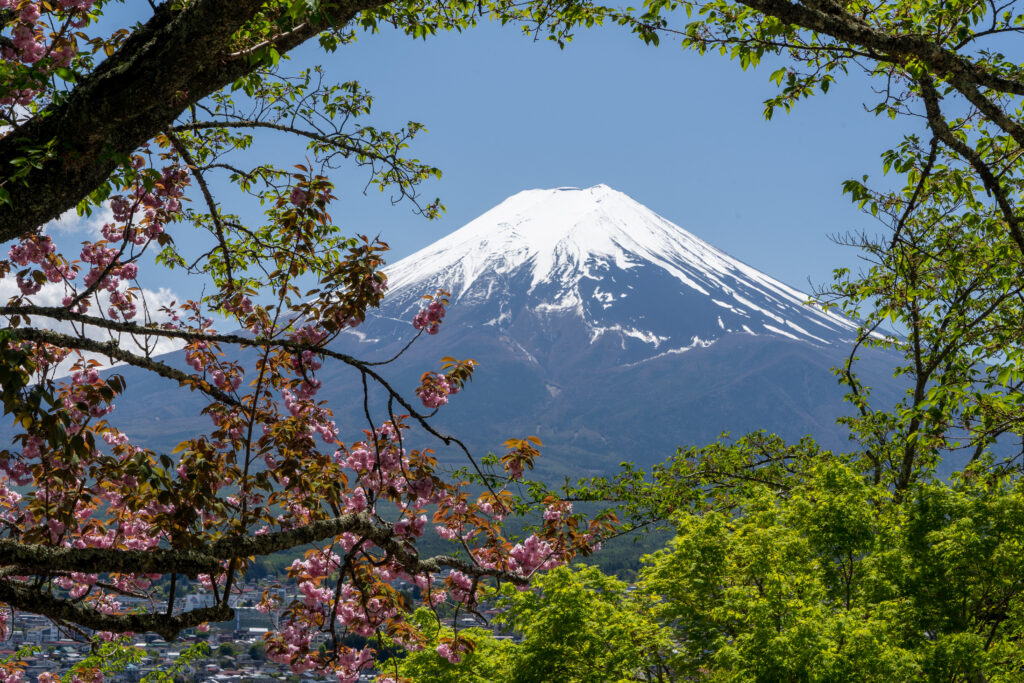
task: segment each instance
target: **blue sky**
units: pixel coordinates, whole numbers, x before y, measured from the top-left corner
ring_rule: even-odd
[[[551,42],[532,42],[510,27],[485,26],[468,32],[418,42],[393,32],[367,36],[327,57],[313,47],[303,48],[293,59],[294,66],[318,60],[341,80],[356,79],[376,95],[376,112],[382,125],[399,125],[409,118],[426,124],[430,132],[414,142],[413,154],[443,169],[443,179],[427,185],[426,194],[441,197],[449,209],[444,219],[429,223],[373,195],[361,199],[358,171],[340,183],[346,201],[334,214],[390,241],[395,257],[402,257],[457,228],[517,191],[539,187],[610,185],[736,257],[803,290],[808,280],[829,281],[833,267],[857,263],[856,251],[832,244],[827,235],[848,230],[877,230],[876,224],[856,210],[840,192],[841,181],[867,173],[880,176],[879,154],[899,142],[903,125],[866,113],[862,105],[873,97],[866,79],[858,74],[769,122],[762,117],[762,101],[773,93],[768,67],[744,72],[724,58],[683,51],[677,44],[650,47],[618,28],[583,32],[563,51]]]
[[[429,223],[403,205],[394,206],[375,189],[363,196],[366,173],[348,168],[335,177],[341,200],[332,212],[336,222],[355,233],[378,234],[392,246],[393,261],[453,231],[517,191],[532,188],[608,184],[730,254],[799,289],[830,281],[835,266],[857,266],[857,251],[833,244],[828,236],[850,230],[877,231],[878,225],[855,209],[840,191],[841,181],[867,173],[880,180],[879,154],[896,144],[908,126],[865,112],[863,104],[874,101],[868,80],[858,73],[843,79],[828,92],[801,103],[794,112],[764,121],[761,103],[775,91],[768,78],[772,65],[746,71],[719,55],[699,56],[668,40],[655,49],[617,27],[582,31],[564,51],[549,41],[532,41],[515,27],[487,24],[461,34],[445,34],[421,42],[394,31],[361,35],[358,42],[327,55],[315,45],[302,46],[281,68],[288,73],[320,62],[335,81],[359,80],[377,99],[370,124],[394,128],[414,119],[430,129],[415,140],[409,154],[441,168],[445,176],[422,188],[428,199],[439,195],[449,209],[441,219]],[[283,166],[304,161],[303,145],[272,138],[257,147]],[[122,18],[129,12],[147,12],[144,2],[131,0],[126,7],[111,6],[110,15]],[[167,283],[178,292],[189,287],[173,275]]]

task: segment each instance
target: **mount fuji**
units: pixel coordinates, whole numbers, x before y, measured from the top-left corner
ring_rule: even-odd
[[[434,423],[459,437],[476,452],[499,451],[505,438],[538,435],[543,441],[542,476],[605,474],[627,459],[645,467],[662,460],[679,446],[704,445],[728,430],[735,436],[762,428],[795,440],[809,433],[830,449],[849,447],[836,418],[851,411],[831,370],[848,355],[857,328],[849,320],[809,304],[804,294],[731,257],[617,191],[600,184],[586,189],[566,188],[522,191],[448,236],[387,267],[389,291],[381,308],[371,313],[363,325],[342,335],[331,347],[367,360],[391,358],[417,333],[410,323],[426,295],[447,290],[451,303],[439,334],[419,339],[398,361],[383,368],[394,386],[411,397],[421,372],[438,369],[441,356],[472,358],[481,363],[471,384],[440,411]],[[170,403],[163,385],[125,378],[152,397],[123,402],[118,411],[129,432],[152,447],[169,448],[193,433],[198,408],[179,389]],[[341,363],[326,363],[318,373],[324,384],[320,395],[335,412],[343,441],[358,438],[365,423],[358,375]],[[895,397],[893,359],[880,353],[863,353],[859,369],[877,398]],[[160,424],[138,409],[155,401],[175,404],[175,413]],[[369,404],[376,420],[383,417],[383,401],[378,397]],[[459,454],[439,451],[441,459],[464,464]]]
[[[559,319],[577,322],[586,330],[588,346],[603,341],[622,347],[622,361],[637,362],[705,347],[730,334],[766,335],[821,345],[844,344],[854,336],[855,326],[846,319],[807,304],[808,297],[716,249],[626,196],[602,184],[586,189],[529,190],[516,194],[464,227],[388,268],[390,294],[385,310],[405,319],[419,304],[419,297],[440,288],[451,292],[454,312],[468,324],[491,326],[499,336],[512,330],[525,314],[543,330]]]
[[[481,364],[465,395],[455,396],[439,415],[441,423],[481,451],[499,450],[502,439],[536,433],[546,444],[545,470],[559,475],[604,472],[626,459],[647,466],[673,453],[679,445],[703,445],[727,431],[735,435],[762,428],[794,440],[810,433],[829,448],[849,447],[845,431],[836,425],[836,418],[851,411],[830,368],[844,361],[857,331],[853,322],[808,303],[810,297],[725,254],[618,191],[599,185],[584,189],[529,190],[518,193],[451,234],[386,268],[390,290],[381,309],[337,345],[357,357],[390,357],[415,334],[409,322],[423,304],[422,296],[441,289],[450,293],[451,307],[438,335],[419,340],[394,368],[401,386],[414,386],[421,371],[434,368],[442,355],[476,359]],[[895,398],[891,357],[864,352],[859,369],[878,396]]]

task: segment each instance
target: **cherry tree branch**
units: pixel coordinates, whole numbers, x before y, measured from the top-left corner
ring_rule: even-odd
[[[87,573],[179,573],[194,578],[200,573],[215,574],[222,570],[219,560],[210,554],[195,550],[177,549],[126,550],[102,548],[74,548],[27,544],[3,538],[0,542],[0,566],[17,566],[26,573],[37,573],[55,571],[71,571]]]
[[[100,354],[153,372],[165,378],[175,380],[182,384],[187,384],[216,400],[235,407],[242,407],[240,403],[229,394],[214,387],[201,378],[189,374],[158,361],[124,350],[114,341],[105,342],[84,337],[73,336],[49,330],[36,328],[16,329],[14,334],[21,340],[52,344],[59,347],[76,349]]]
[[[144,551],[86,548],[58,548],[22,544],[8,540],[0,540],[0,552],[4,558],[3,564],[17,566],[17,570],[43,574],[50,571],[71,570],[92,573],[114,572],[127,573],[180,573],[193,577],[201,573],[212,576],[223,572],[223,563],[254,555],[264,556],[275,552],[322,541],[352,532],[375,545],[411,575],[436,574],[446,567],[456,569],[476,579],[488,576],[525,586],[527,577],[506,570],[482,567],[447,554],[421,560],[413,547],[396,535],[391,524],[376,522],[366,511],[314,522],[295,528],[258,535],[237,535],[224,538],[197,550],[159,549]],[[234,611],[224,603],[179,613],[106,614],[79,602],[53,596],[47,588],[13,579],[0,572],[0,602],[63,622],[68,622],[96,630],[119,632],[155,632],[170,641],[182,630],[208,622],[224,621],[233,617]]]
[[[0,601],[15,609],[29,611],[57,621],[71,623],[98,631],[109,631],[117,633],[139,632],[155,632],[168,641],[175,639],[180,631],[209,622],[225,621],[234,617],[234,610],[225,604],[191,610],[176,615],[158,614],[106,614],[87,605],[56,597],[44,591],[11,579],[0,579]]]
[[[177,8],[167,1],[156,8],[152,17],[129,37],[120,48],[91,73],[81,79],[67,98],[55,103],[0,140],[0,176],[10,201],[0,206],[0,242],[28,236],[69,209],[106,180],[127,155],[171,125],[181,113],[200,100],[261,67],[259,61],[233,56],[232,37],[264,8],[265,0],[194,0]],[[386,4],[386,0],[333,0],[319,4],[319,15],[332,17],[332,26],[344,25],[361,11]],[[304,21],[294,31],[275,40],[275,48],[284,53],[329,27]],[[33,153],[43,155],[36,166],[24,166],[22,160]]]

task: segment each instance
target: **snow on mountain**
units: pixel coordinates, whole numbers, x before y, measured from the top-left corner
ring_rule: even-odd
[[[523,190],[458,230],[387,268],[390,289],[384,315],[405,319],[420,305],[420,297],[442,288],[452,293],[453,311],[472,315],[459,315],[502,330],[511,326],[524,309],[540,320],[553,317],[575,319],[584,326],[590,343],[610,337],[634,351],[631,362],[708,346],[728,334],[769,335],[821,345],[844,343],[853,337],[855,325],[842,317],[805,304],[808,296],[727,255],[625,195],[602,184],[584,189]]]

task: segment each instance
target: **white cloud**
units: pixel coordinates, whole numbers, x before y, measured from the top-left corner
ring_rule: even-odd
[[[100,328],[87,326],[84,330],[87,337],[101,341],[115,340],[119,347],[134,354],[156,356],[183,348],[183,342],[163,337],[135,335],[114,332]],[[143,300],[136,299],[138,310],[137,322],[146,313],[153,322],[164,322],[170,318],[159,309],[181,299],[166,287],[157,290],[143,289],[135,293]],[[62,305],[62,301],[67,292],[62,284],[48,283],[28,299],[35,305],[49,307]],[[79,335],[82,331],[81,327],[65,321],[61,321],[35,316],[32,320],[32,325],[70,335]],[[0,301],[5,302],[20,293],[13,277],[0,278]],[[91,353],[83,353],[84,357],[96,360],[105,368],[121,364],[117,362],[112,363],[110,358]],[[72,355],[58,367],[58,376],[67,375],[78,356]],[[98,297],[104,311],[109,304],[108,294],[104,291]],[[97,311],[94,300],[90,311]]]
[[[108,202],[104,202],[98,207],[94,207],[90,216],[78,216],[76,209],[69,209],[58,218],[46,224],[43,228],[44,233],[56,238],[61,236],[80,235],[85,238],[96,239],[101,237],[101,229],[104,224],[113,222],[113,214]]]

